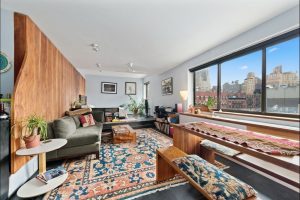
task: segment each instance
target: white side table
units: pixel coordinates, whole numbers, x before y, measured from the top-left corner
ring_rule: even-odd
[[[46,154],[44,153],[49,152],[58,149],[65,145],[67,142],[67,140],[65,139],[51,139],[50,141],[45,143],[41,141],[40,146],[32,148],[26,149],[28,148],[23,148],[16,151],[16,155],[21,156],[29,156],[38,155],[39,157],[39,173],[42,173],[46,171]]]
[[[50,180],[47,184],[45,184],[40,181],[36,178],[33,178],[27,182],[22,186],[21,186],[17,192],[17,196],[21,198],[30,198],[38,196],[46,193],[54,189],[60,185],[67,179],[68,175],[68,173],[65,174]]]
[[[49,181],[48,184],[44,184],[34,177],[19,188],[17,195],[18,196],[22,198],[26,198],[35,197],[43,194],[53,189],[54,189],[60,185],[67,179],[68,175],[68,173],[67,173]],[[45,143],[41,142],[40,146],[28,149],[24,148],[20,149],[16,151],[16,155],[23,156],[30,156],[37,155],[38,153],[39,159],[39,173],[42,173],[46,171],[46,152],[49,152],[60,148],[66,144],[68,140],[64,139],[51,139],[50,141]]]

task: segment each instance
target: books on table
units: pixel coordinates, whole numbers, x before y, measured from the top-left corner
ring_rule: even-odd
[[[66,173],[67,173],[64,167],[60,166],[59,167],[48,170],[46,172],[38,174],[36,177],[38,180],[46,184],[52,179],[53,179],[62,175]]]

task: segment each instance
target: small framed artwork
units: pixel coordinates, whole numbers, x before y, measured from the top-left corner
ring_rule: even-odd
[[[125,94],[128,95],[136,95],[136,82],[125,82]]]
[[[79,101],[81,105],[87,105],[87,96],[83,95],[79,95]]]
[[[161,84],[162,95],[172,95],[173,93],[173,80],[171,76],[170,78],[168,78],[162,81]]]
[[[101,82],[101,93],[112,94],[117,94],[117,83],[107,82]]]

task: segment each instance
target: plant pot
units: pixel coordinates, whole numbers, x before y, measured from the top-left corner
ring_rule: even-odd
[[[133,115],[138,115],[138,111],[140,111],[138,109],[134,109],[133,111]]]
[[[23,139],[25,143],[27,149],[28,148],[32,148],[36,147],[40,145],[40,135],[31,135],[33,136],[24,137]]]
[[[201,111],[205,112],[209,112],[209,110],[208,106],[204,105],[201,105],[200,108]]]

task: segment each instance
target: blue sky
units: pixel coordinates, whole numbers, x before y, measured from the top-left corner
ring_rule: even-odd
[[[229,61],[222,63],[221,68],[221,73],[222,85],[227,82],[231,82],[237,80],[241,83],[243,82],[249,72],[254,72],[257,77],[261,78],[262,71],[262,51],[257,51],[252,53]],[[272,73],[273,68],[279,65],[282,65],[283,72],[291,71],[292,72],[299,72],[299,37],[298,37],[291,40],[271,46],[266,49],[267,53],[267,74]],[[217,85],[217,65],[209,67],[211,83],[212,87]]]
[[[287,71],[296,72],[296,70],[299,74],[299,37],[297,37],[293,39],[267,48],[267,74],[269,74],[275,66],[282,65],[283,67],[283,72],[289,72]]]

